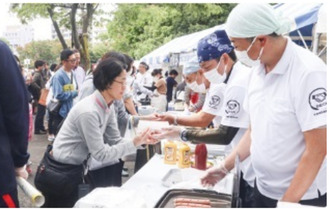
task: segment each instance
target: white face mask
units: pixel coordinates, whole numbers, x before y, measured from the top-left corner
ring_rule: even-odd
[[[204,73],[204,75],[209,82],[212,83],[218,84],[223,82],[226,78],[226,70],[224,70],[223,75],[219,74],[217,68],[218,70],[218,68],[220,64],[220,61],[217,66],[211,70],[207,72]]]
[[[255,67],[259,65],[260,65],[260,60],[259,60],[262,55],[263,51],[263,46],[261,49],[258,58],[256,60],[252,60],[248,55],[248,52],[252,46],[256,39],[256,36],[249,46],[247,50],[241,51],[235,50],[235,53],[238,60],[245,65],[249,67]]]
[[[206,93],[206,88],[204,83],[200,84],[200,85],[195,81],[191,83],[186,83],[189,88],[191,88],[194,92],[201,93]]]

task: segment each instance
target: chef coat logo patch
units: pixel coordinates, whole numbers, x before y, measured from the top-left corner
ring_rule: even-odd
[[[318,88],[314,90],[309,94],[309,101],[310,107],[314,110],[318,111],[324,108],[326,108],[327,104],[326,95],[327,97],[326,89],[324,88]]]
[[[225,112],[229,115],[235,115],[240,112],[240,106],[239,102],[238,102],[235,100],[229,100],[226,105],[226,109]]]
[[[214,94],[211,98],[211,99],[209,103],[209,107],[212,108],[217,109],[217,107],[220,103],[221,102],[221,98],[219,96],[215,95]]]

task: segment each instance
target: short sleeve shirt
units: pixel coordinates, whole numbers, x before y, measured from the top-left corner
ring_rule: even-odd
[[[221,124],[226,126],[230,126],[240,128],[249,128],[249,116],[243,107],[244,101],[247,95],[248,87],[251,73],[251,69],[243,65],[239,62],[237,62],[232,69],[231,74],[225,89],[225,94],[222,111],[223,118]]]
[[[163,94],[163,95],[167,93],[167,88],[166,81],[164,79],[160,79],[156,82],[155,86],[157,87],[157,90],[159,94]]]
[[[273,199],[280,199],[289,187],[305,149],[305,141],[303,132],[321,127],[326,126],[327,104],[326,94],[327,79],[326,65],[319,58],[309,51],[298,46],[288,39],[286,48],[280,60],[270,73],[265,74],[264,66],[253,69],[248,94],[247,108],[250,114],[251,128],[251,155],[252,163],[257,179],[257,187],[262,194]],[[301,200],[318,198],[318,189],[322,195],[326,192],[326,158],[316,178]]]
[[[207,93],[206,94],[206,99],[203,106],[202,111],[217,116],[221,116],[221,109],[223,104],[224,98],[225,84],[215,84],[211,83],[210,87]]]
[[[238,61],[233,67],[225,89],[225,93],[223,105],[222,110],[222,118],[221,125],[238,128],[240,128],[229,145],[227,145],[226,151],[229,152],[235,147],[236,147],[249,126],[250,119],[248,114],[243,107],[243,103],[247,96],[249,83],[251,74],[251,69],[243,65]],[[255,175],[251,165],[250,158],[248,158],[241,163],[240,164],[240,168],[243,173],[243,178],[250,186],[254,186]]]

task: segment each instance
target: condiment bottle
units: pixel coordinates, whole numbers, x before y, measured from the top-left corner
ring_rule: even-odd
[[[164,146],[164,163],[167,164],[176,164],[176,160],[177,146],[175,142],[173,141],[167,141]]]
[[[199,144],[196,146],[195,153],[195,168],[201,170],[206,170],[207,166],[207,149],[205,144]]]
[[[190,148],[186,143],[182,143],[179,147],[178,152],[178,167],[181,168],[186,168],[190,167]]]

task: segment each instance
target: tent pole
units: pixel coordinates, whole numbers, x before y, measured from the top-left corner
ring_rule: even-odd
[[[319,44],[319,40],[320,34],[319,33],[315,33],[314,39],[313,42],[313,53],[316,54],[317,54]]]
[[[300,31],[301,30],[297,30],[297,32],[299,35],[303,43],[305,48],[308,49],[309,49]]]
[[[319,57],[323,55],[323,52],[324,54],[327,48],[327,46],[325,46],[319,53],[318,55]]]

